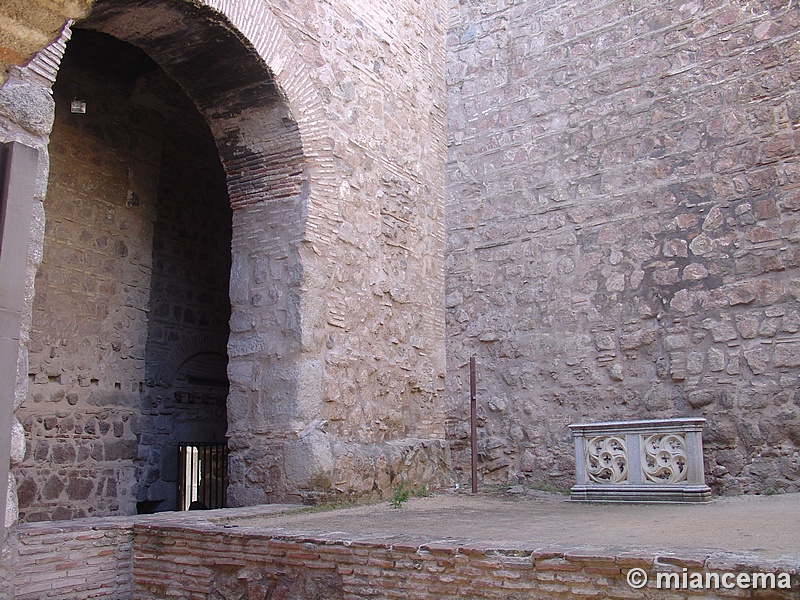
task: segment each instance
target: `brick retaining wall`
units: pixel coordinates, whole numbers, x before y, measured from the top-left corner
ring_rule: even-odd
[[[625,581],[630,568],[639,567],[651,572],[676,570],[733,572],[781,571],[787,568],[777,564],[755,564],[731,555],[695,555],[688,557],[637,552],[594,552],[590,550],[524,547],[519,544],[483,543],[462,545],[454,542],[422,544],[396,538],[363,538],[347,541],[333,535],[289,535],[246,528],[197,527],[185,528],[139,525],[135,526],[135,558],[133,572],[135,597],[150,600],[172,597],[189,599],[278,598],[323,598],[337,600],[408,598],[436,600],[474,598],[602,598],[606,599],[703,597],[708,598],[751,598],[750,590],[722,590],[718,595],[705,591],[632,590]],[[769,598],[797,598],[798,590],[796,576],[794,589],[770,592]]]
[[[9,542],[10,561],[13,571],[12,597],[16,600],[35,600],[109,598],[120,600],[131,598],[131,578],[133,547],[133,518],[105,518],[20,525]]]
[[[413,598],[419,600],[476,598],[529,599],[543,598],[664,599],[694,597],[796,599],[800,590],[797,566],[721,553],[659,554],[648,551],[603,551],[574,548],[540,548],[515,542],[490,542],[422,541],[396,536],[361,536],[348,540],[346,534],[307,534],[210,523],[198,513],[180,515],[98,519],[20,526],[11,545],[15,574],[13,598],[38,600],[103,598],[149,600],[169,598],[217,600],[324,598],[330,600]],[[652,580],[657,571],[690,572],[793,572],[794,589],[770,591],[732,590],[633,590],[625,583],[628,570],[636,567],[649,571]]]

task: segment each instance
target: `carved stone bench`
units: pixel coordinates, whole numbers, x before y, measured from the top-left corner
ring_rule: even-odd
[[[711,500],[711,489],[705,484],[703,462],[702,431],[705,418],[675,418],[666,419],[580,424],[568,425],[574,435],[576,467],[576,483],[571,489],[571,500],[581,501],[690,502],[706,502]]]

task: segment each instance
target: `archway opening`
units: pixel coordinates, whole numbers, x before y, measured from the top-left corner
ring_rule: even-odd
[[[284,498],[290,486],[283,467],[286,439],[295,439],[296,417],[321,375],[318,361],[304,357],[300,297],[304,283],[299,247],[306,238],[310,185],[300,128],[263,55],[283,61],[297,56],[283,47],[254,49],[252,38],[264,43],[264,35],[234,15],[248,29],[245,36],[222,11],[203,3],[180,0],[97,0],[67,50],[68,61],[82,35],[101,45],[88,53],[94,62],[74,70],[75,87],[62,91],[51,146],[53,166],[45,211],[49,220],[51,247],[63,243],[62,272],[43,267],[36,284],[40,338],[32,340],[29,397],[17,414],[26,425],[30,452],[17,472],[22,519],[35,520],[170,510],[180,505],[173,484],[179,479],[174,443],[195,445],[217,442],[179,441],[183,433],[201,431],[219,439],[220,428],[173,426],[199,411],[197,401],[188,406],[182,400],[219,396],[225,386],[207,386],[212,378],[183,374],[197,355],[227,358],[228,392],[224,408],[209,400],[205,405],[227,414],[225,437],[228,443],[227,504],[237,506]],[[169,202],[159,213],[159,197],[181,195],[184,186],[166,181],[161,164],[168,159],[167,135],[208,140],[208,155],[221,162],[225,180],[210,186],[226,190],[231,217],[209,219],[200,239],[219,224],[232,222],[228,251],[183,267],[192,279],[206,275],[212,262],[229,257],[229,332],[207,330],[198,309],[168,306],[185,286],[173,264],[188,245],[178,239],[185,231],[168,231],[166,247],[159,240],[162,224],[176,224],[178,215],[158,220],[176,206]],[[88,72],[123,55],[107,45],[125,43],[129,62],[96,79],[101,103],[89,98]],[[197,169],[193,147],[192,162],[181,175],[191,188],[217,168]],[[61,130],[75,119],[72,134],[92,140],[78,149]],[[188,219],[196,221],[195,198],[186,193]],[[186,340],[177,320],[198,325]],[[64,223],[50,217],[59,201],[65,209]],[[124,103],[103,109],[112,96],[122,93]],[[294,77],[290,82],[296,95],[307,93]],[[206,391],[187,392],[184,387],[193,381]],[[280,33],[265,12],[267,30]],[[90,198],[112,199],[92,206]],[[213,422],[212,409],[200,421]],[[173,126],[178,116],[190,123]]]
[[[50,146],[51,173],[45,209],[47,220],[43,263],[37,276],[31,349],[32,397],[24,409],[31,450],[21,471],[20,508],[23,520],[36,520],[178,509],[180,445],[226,445],[227,353],[232,216],[224,171],[209,126],[182,89],[144,51],[101,32],[75,28],[53,90],[57,108]]]

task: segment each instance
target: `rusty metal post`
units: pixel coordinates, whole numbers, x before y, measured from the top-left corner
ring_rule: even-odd
[[[473,494],[477,494],[477,460],[478,456],[477,445],[477,409],[476,386],[476,360],[474,356],[469,360],[470,374],[470,415],[471,437],[471,490]]]

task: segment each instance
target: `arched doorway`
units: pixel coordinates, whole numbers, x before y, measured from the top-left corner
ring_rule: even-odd
[[[261,366],[297,352],[295,282],[286,275],[297,261],[297,245],[303,234],[308,191],[299,129],[267,66],[220,14],[192,3],[176,1],[126,2],[100,0],[88,18],[76,24],[56,89],[59,115],[52,137],[50,190],[45,205],[50,237],[36,289],[37,314],[31,346],[29,398],[18,414],[25,426],[30,451],[18,469],[20,514],[25,521],[174,509],[185,504],[177,496],[179,484],[185,486],[178,447],[222,444],[231,436],[241,466],[254,431],[266,429],[252,420],[253,380]],[[70,134],[62,136],[61,125],[78,122]],[[54,261],[64,268],[48,268],[48,246]]]
[[[208,126],[182,90],[142,51],[103,33],[75,28],[53,90],[57,108],[51,140],[51,178],[45,207],[47,218],[43,262],[38,275],[32,334],[33,402],[26,407],[33,451],[23,467],[20,513],[29,520],[121,512],[167,510],[178,507],[179,444],[225,445],[227,381],[231,215],[224,172]]]
[[[444,368],[442,291],[442,164],[445,148],[441,14],[433,4],[423,9],[371,7],[369,23],[356,19],[360,7],[319,3],[284,4],[260,0],[97,0],[77,28],[101,32],[141,49],[183,89],[210,128],[225,174],[233,214],[228,356],[227,438],[230,447],[228,501],[234,507],[265,502],[384,494],[399,476],[417,481],[446,477],[447,454],[441,427],[441,397]],[[97,391],[110,372],[82,373],[77,384],[47,363],[52,348],[30,348],[41,360],[27,369],[28,340],[19,343],[21,372],[31,375],[14,386],[17,399],[26,405],[15,417],[36,405],[37,386],[63,386],[42,395],[27,436],[33,458],[44,472],[54,455],[49,441],[37,448],[40,436],[80,438],[79,446],[60,455],[61,465],[109,459],[128,466],[140,457],[138,441],[153,423],[134,410],[120,423],[93,423],[74,435],[76,389]],[[68,35],[64,35],[8,80],[0,97],[0,106],[21,106],[33,99],[37,110],[9,112],[11,125],[34,133],[46,167],[47,153],[49,95]],[[75,496],[95,497],[104,473],[96,469],[70,480]],[[327,34],[339,21],[352,24],[357,53],[342,50]],[[37,225],[43,222],[47,168],[39,170],[33,208]],[[17,475],[26,435],[14,424],[11,462]],[[45,479],[21,491],[37,495],[46,484],[49,494],[60,497],[64,479]],[[27,271],[32,276],[38,267],[39,228],[33,229]],[[148,387],[141,353],[125,364],[138,368],[139,400]],[[115,402],[115,391],[133,395],[122,380],[111,379],[106,402]],[[399,51],[385,40],[396,35],[412,41],[413,51]],[[125,507],[136,506],[127,478]],[[106,478],[109,497],[120,498],[120,491]],[[33,284],[26,287],[26,307],[32,305]],[[404,31],[394,27],[403,13]]]

